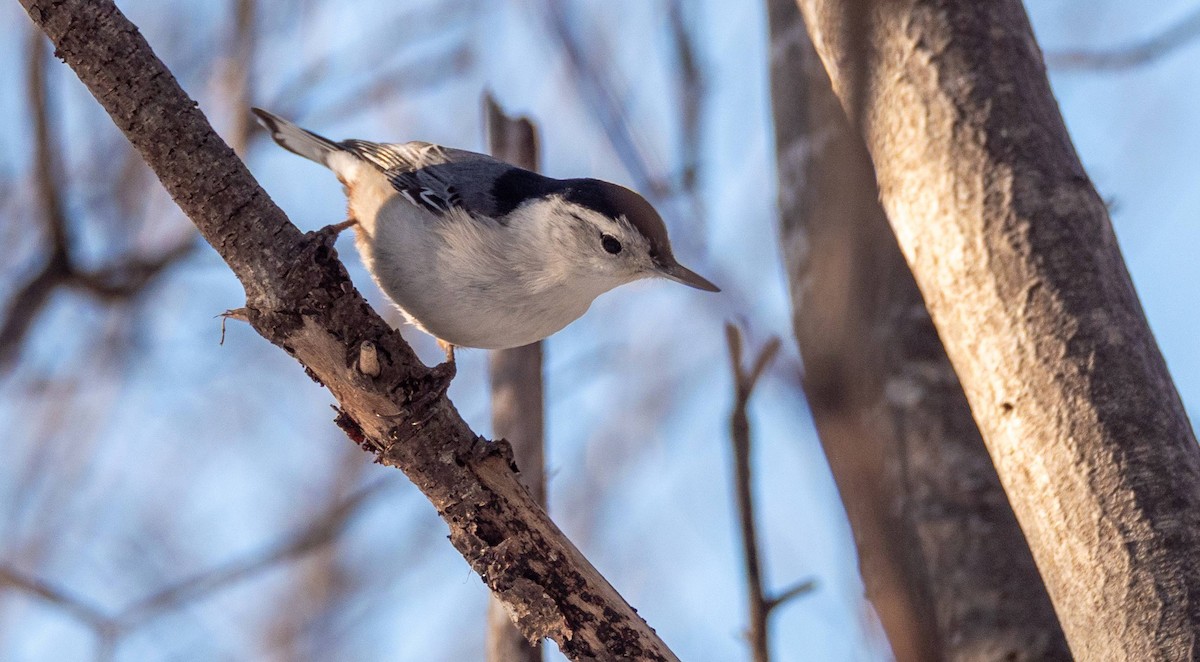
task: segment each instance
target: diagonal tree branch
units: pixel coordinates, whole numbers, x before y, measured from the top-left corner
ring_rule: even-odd
[[[337,423],[382,463],[402,469],[431,501],[450,528],[450,540],[501,601],[528,640],[551,638],[572,659],[630,657],[648,660],[676,660],[657,636],[567,539],[532,498],[515,473],[508,444],[488,442],[472,432],[444,395],[447,377],[422,365],[410,348],[356,292],[325,233],[301,234],[272,202],[132,25],[110,0],[21,0],[26,10],[140,153],[176,202],[242,282],[246,292],[246,316],[256,331],[297,358],[311,377],[326,386],[341,405]],[[374,360],[359,364],[360,355]]]

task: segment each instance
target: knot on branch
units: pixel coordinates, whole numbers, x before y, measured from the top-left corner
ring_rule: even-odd
[[[534,581],[520,576],[507,588],[500,592],[505,598],[502,603],[517,628],[530,644],[536,644],[546,637],[559,641],[572,639],[574,632],[552,598]]]
[[[492,441],[481,436],[477,436],[474,444],[470,447],[468,456],[464,458],[460,457],[458,461],[472,464],[486,461],[492,458],[497,458],[509,469],[515,473],[519,473],[519,468],[516,463],[513,449],[510,443],[505,439],[500,439]]]

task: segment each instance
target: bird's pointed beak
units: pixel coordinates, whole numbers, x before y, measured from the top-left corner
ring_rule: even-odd
[[[657,272],[662,276],[669,279],[698,289],[710,292],[720,292],[720,288],[705,278],[685,267],[677,263],[673,263],[661,267]]]

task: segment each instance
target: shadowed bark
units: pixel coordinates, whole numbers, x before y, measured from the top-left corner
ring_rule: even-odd
[[[310,377],[326,386],[340,404],[339,425],[382,463],[401,468],[432,502],[449,526],[452,543],[510,611],[522,632],[530,639],[553,638],[572,659],[629,657],[650,660],[676,659],[656,635],[562,534],[517,479],[508,444],[484,440],[469,429],[443,394],[449,374],[424,367],[398,333],[389,328],[354,289],[326,233],[300,233],[269,198],[150,49],[138,31],[109,0],[22,0],[22,5],[140,153],[174,199],[243,283],[247,298],[244,314],[255,330],[299,360]]]
[[[1022,6],[1014,0],[981,3],[962,0],[863,0],[860,26],[844,1],[799,0],[809,32],[847,115],[856,119],[875,167],[883,206],[957,374],[1002,483],[1031,548],[1073,653],[1082,660],[1192,659],[1200,643],[1200,448],[1146,321],[1117,245],[1107,211],[1078,160],[1047,82],[1044,64]]]

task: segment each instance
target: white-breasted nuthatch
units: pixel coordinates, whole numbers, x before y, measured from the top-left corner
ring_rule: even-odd
[[[421,142],[383,144],[359,140],[331,141],[265,111],[253,110],[279,146],[332,169],[346,189],[350,219],[339,227],[355,226],[357,248],[376,283],[412,323],[437,338],[452,360],[452,346],[498,349],[525,345],[548,337],[584,314],[597,296],[618,286],[647,277],[663,277],[713,293],[720,288],[675,261],[663,220],[646,199],[625,187],[594,179],[553,179],[480,154]]]

